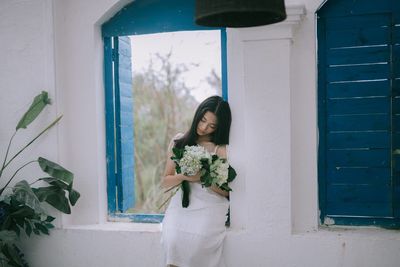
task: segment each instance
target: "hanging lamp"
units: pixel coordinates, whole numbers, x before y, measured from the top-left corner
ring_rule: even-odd
[[[276,23],[286,19],[286,14],[284,0],[196,0],[195,22],[199,25],[214,27],[248,27],[266,25]]]

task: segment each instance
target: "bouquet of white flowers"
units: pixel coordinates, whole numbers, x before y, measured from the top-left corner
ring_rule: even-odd
[[[223,159],[216,155],[212,155],[201,146],[185,146],[183,149],[173,148],[173,156],[170,158],[176,163],[175,167],[177,173],[182,173],[185,175],[192,176],[201,171],[201,176],[200,180],[203,187],[217,186],[222,189],[228,191],[233,191],[228,185],[236,176],[236,172],[228,163],[225,158]],[[182,199],[182,206],[186,208],[189,204],[189,199],[190,189],[188,181],[182,181],[181,186],[183,192]]]
[[[233,181],[236,176],[236,172],[229,164],[226,159],[221,158],[217,155],[212,155],[211,160],[207,166],[207,164],[203,164],[204,173],[202,173],[201,180],[203,186],[208,187],[213,185],[218,187],[226,191],[233,191],[228,185],[229,182]]]
[[[185,146],[183,153],[181,158],[174,158],[174,160],[176,164],[176,166],[180,168],[180,172],[188,176],[192,176],[198,173],[201,169],[203,164],[201,163],[204,161],[210,161],[211,157],[210,153],[201,146]],[[176,153],[177,148],[174,148]]]

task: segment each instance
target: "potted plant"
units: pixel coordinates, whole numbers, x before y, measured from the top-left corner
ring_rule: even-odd
[[[8,172],[13,174],[9,177],[3,177],[4,171],[10,167],[10,163],[41,136],[58,123],[62,116],[57,118],[34,138],[18,151],[15,155],[11,156],[9,154],[13,139],[20,130],[25,128],[36,119],[41,112],[47,105],[51,103],[47,92],[44,91],[35,97],[30,107],[17,124],[16,129],[10,140],[2,163],[0,169],[0,267],[5,266],[28,266],[28,265],[21,250],[18,246],[19,237],[23,234],[29,237],[33,234],[38,235],[49,235],[49,230],[55,227],[52,222],[55,218],[49,215],[45,207],[44,202],[66,214],[71,214],[71,205],[75,205],[80,196],[78,192],[73,189],[73,174],[61,166],[47,159],[40,157],[38,159],[29,161],[17,169]],[[38,164],[45,175],[31,183],[25,180],[12,184],[13,179],[18,176],[19,171],[29,165],[34,163]],[[37,182],[41,182],[42,186],[34,186]]]

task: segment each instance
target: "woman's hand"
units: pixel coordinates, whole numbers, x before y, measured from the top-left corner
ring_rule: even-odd
[[[191,182],[199,182],[200,180],[201,174],[200,170],[198,173],[192,176],[188,176],[184,175],[184,180]]]
[[[217,186],[213,185],[210,188],[210,189],[224,197],[228,197],[229,196],[229,192],[221,189]]]

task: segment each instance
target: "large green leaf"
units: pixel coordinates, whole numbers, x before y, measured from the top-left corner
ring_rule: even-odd
[[[38,179],[44,181],[51,185],[56,186],[64,190],[70,190],[68,189],[72,186],[66,184],[66,183],[61,180],[60,180],[56,178],[50,177],[47,177],[43,178]]]
[[[64,191],[60,189],[56,189],[58,190],[54,190],[53,193],[48,196],[47,195],[46,202],[48,203],[53,206],[53,207],[66,214],[70,214],[71,212],[70,206],[68,200],[65,196],[65,191]]]
[[[74,206],[79,198],[80,198],[80,193],[73,189],[72,188],[70,192],[69,190],[69,199],[72,206]]]
[[[52,177],[58,179],[64,183],[68,186],[73,182],[73,174],[58,164],[44,158],[40,157],[39,156],[38,161],[40,166],[43,171],[47,173]]]
[[[65,195],[65,191],[56,186],[51,186],[47,187],[42,187],[33,189],[34,192],[39,199],[41,201],[45,201],[52,206],[60,211],[64,213],[69,214],[71,213],[70,204],[69,206],[68,200]]]
[[[42,187],[40,188],[32,188],[32,190],[40,201],[41,202],[45,201],[46,197],[48,193],[47,191],[50,190],[46,187]]]
[[[75,205],[77,201],[80,197],[80,193],[72,188],[73,183],[72,183],[69,185],[66,184],[62,181],[56,178],[50,177],[47,177],[39,179],[45,181],[48,183],[53,186],[59,187],[61,189],[68,191],[68,197],[71,204],[73,206]]]
[[[15,196],[16,200],[25,205],[31,208],[36,212],[34,213],[42,214],[46,214],[46,212],[43,208],[38,198],[32,190],[30,186],[26,180],[23,180],[19,182],[13,187],[14,198]]]
[[[46,105],[50,104],[50,100],[48,97],[48,93],[42,90],[41,94],[37,95],[34,99],[31,105],[28,110],[23,116],[18,123],[16,129],[17,130],[21,128],[26,128],[30,123],[36,119],[36,118],[44,108]]]

